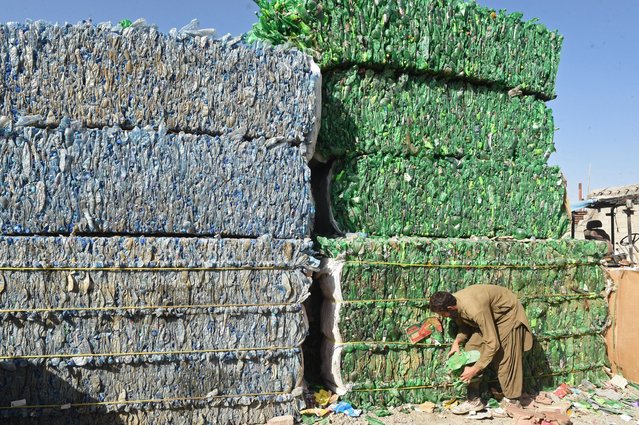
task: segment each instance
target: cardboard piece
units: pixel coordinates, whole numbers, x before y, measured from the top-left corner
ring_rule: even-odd
[[[616,287],[616,291],[609,296],[609,301],[612,324],[606,335],[607,351],[614,373],[618,373],[631,382],[639,383],[639,323],[636,319],[636,310],[639,303],[639,271],[628,269],[611,270],[607,269],[608,276],[612,279]]]
[[[430,317],[424,322],[420,325],[414,325],[406,329],[406,333],[411,343],[415,344],[416,343],[431,335],[435,331],[441,333],[443,330],[441,322],[435,317]]]

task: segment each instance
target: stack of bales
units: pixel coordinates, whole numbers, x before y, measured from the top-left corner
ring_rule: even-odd
[[[191,26],[168,37],[140,21],[127,30],[110,24],[53,26],[39,23],[0,25],[0,137],[1,141],[0,236],[0,416],[13,423],[37,421],[44,423],[262,423],[274,416],[294,413],[299,406],[303,371],[301,348],[308,326],[302,304],[310,291],[309,269],[314,267],[309,236],[314,213],[307,160],[313,153],[321,79],[311,59],[300,52],[260,46],[248,46],[238,39],[213,40],[208,32]]]
[[[601,334],[607,318],[607,308],[601,293],[605,284],[599,264],[606,248],[592,243],[558,241],[568,224],[561,170],[546,163],[554,149],[552,113],[543,102],[553,97],[562,37],[538,24],[521,20],[521,15],[488,10],[470,2],[451,0],[407,0],[376,2],[362,0],[286,1],[272,3],[265,0],[252,36],[278,42],[287,40],[313,53],[323,72],[323,111],[316,158],[331,165],[328,179],[316,192],[327,194],[316,203],[326,206],[327,218],[335,232],[372,235],[332,239],[319,238],[319,248],[326,258],[319,282],[325,297],[321,327],[325,339],[322,369],[332,388],[356,403],[389,403],[418,402],[450,395],[450,378],[441,370],[451,339],[410,344],[404,330],[428,317],[428,296],[438,290],[455,291],[472,284],[491,283],[509,287],[521,297],[538,341],[526,361],[527,386],[551,386],[558,382],[599,378],[606,356]]]

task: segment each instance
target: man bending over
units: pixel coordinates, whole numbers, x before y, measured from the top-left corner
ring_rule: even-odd
[[[523,352],[531,349],[533,342],[529,324],[523,307],[514,293],[507,289],[496,285],[474,285],[452,294],[448,292],[436,292],[430,298],[430,310],[441,316],[451,318],[457,323],[459,331],[452,345],[449,356],[460,350],[460,344],[465,343],[465,351],[478,350],[482,355],[474,365],[466,367],[460,378],[468,383],[468,399],[454,409],[452,413],[461,414],[482,410],[486,407],[480,396],[479,382],[470,384],[471,379],[488,367],[495,369],[507,403],[519,404],[518,400],[522,393],[523,381]]]

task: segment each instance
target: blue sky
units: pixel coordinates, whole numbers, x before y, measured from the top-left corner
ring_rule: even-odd
[[[526,19],[537,17],[550,29],[558,29],[565,37],[557,84],[557,99],[549,103],[554,112],[557,131],[555,138],[557,149],[549,162],[560,166],[567,178],[570,200],[574,201],[577,196],[577,183],[583,182],[584,190],[630,184],[639,182],[639,72],[639,48],[637,32],[639,13],[639,0],[616,0],[610,3],[599,0],[478,0],[480,4],[494,8],[523,12]],[[95,23],[106,21],[116,22],[123,18],[134,19],[144,17],[148,22],[157,24],[163,32],[183,26],[194,18],[199,19],[203,27],[217,28],[219,36],[228,33],[238,35],[248,30],[255,21],[256,7],[252,0],[163,1],[115,0],[103,2],[71,0],[66,1],[24,0],[20,2],[5,2],[0,12],[0,21],[23,21],[27,19],[42,19],[52,22],[75,22],[90,18]]]

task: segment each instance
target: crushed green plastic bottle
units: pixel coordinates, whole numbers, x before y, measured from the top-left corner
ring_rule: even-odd
[[[461,350],[450,356],[446,362],[446,367],[451,371],[457,371],[461,369],[465,366],[474,363],[478,361],[481,355],[481,354],[478,350],[474,350],[466,351]]]

